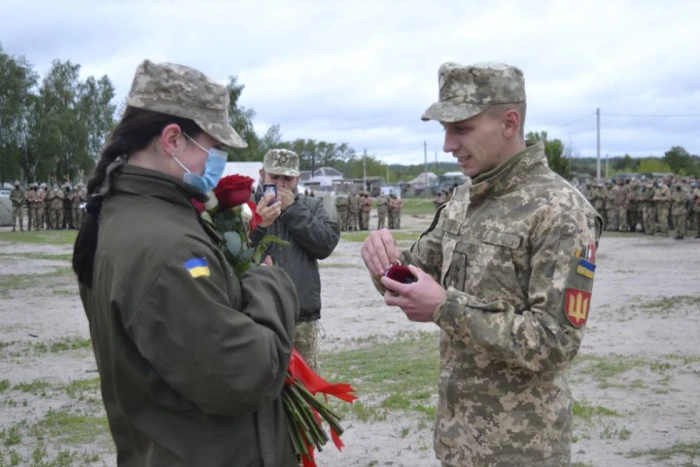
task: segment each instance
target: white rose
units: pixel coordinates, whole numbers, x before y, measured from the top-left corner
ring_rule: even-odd
[[[218,200],[213,191],[208,192],[209,199],[205,203],[205,209],[208,211],[215,209],[218,205]]]
[[[244,203],[241,207],[241,217],[243,221],[247,224],[252,220],[253,216],[252,210],[251,210],[250,206],[246,203]]]

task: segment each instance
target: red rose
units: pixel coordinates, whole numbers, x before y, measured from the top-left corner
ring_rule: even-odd
[[[251,190],[254,179],[241,175],[236,174],[223,177],[213,191],[218,200],[220,207],[224,209],[241,205],[247,202],[251,195]]]
[[[262,217],[257,213],[256,206],[254,202],[249,200],[247,203],[253,215],[249,223],[250,227],[250,231],[252,232],[258,224],[259,225],[262,221]]]
[[[198,212],[199,214],[203,213],[205,209],[205,205],[204,204],[199,202],[193,198],[189,201],[191,201],[191,203],[195,208]]]

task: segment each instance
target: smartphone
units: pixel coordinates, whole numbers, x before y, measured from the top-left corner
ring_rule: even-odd
[[[272,192],[274,195],[273,200],[271,200],[268,204],[268,206],[273,204],[276,202],[277,196],[277,185],[275,184],[264,184],[263,187],[263,196],[265,196],[268,192]]]

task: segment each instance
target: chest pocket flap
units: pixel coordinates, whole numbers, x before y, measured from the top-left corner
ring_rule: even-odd
[[[488,230],[475,235],[477,239],[485,243],[497,246],[505,247],[511,249],[516,249],[520,247],[522,240],[520,236],[511,233]]]

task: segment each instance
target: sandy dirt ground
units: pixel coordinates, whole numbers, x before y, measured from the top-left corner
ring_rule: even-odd
[[[687,237],[683,242],[660,237],[604,235],[600,245],[591,312],[583,346],[567,374],[577,403],[572,458],[575,466],[700,466],[700,351],[697,343],[700,336],[700,240]],[[116,465],[99,393],[99,385],[87,325],[70,267],[71,244],[57,245],[0,241],[0,466],[11,465]],[[438,332],[436,325],[410,323],[399,310],[385,306],[381,296],[375,291],[358,255],[361,243],[342,240],[333,255],[322,263],[323,301],[321,352],[325,356],[408,338],[421,331],[433,334],[437,346]],[[417,412],[396,410],[381,420],[363,420],[350,412],[343,423],[345,448],[341,454],[330,445],[316,457],[320,466],[439,466],[432,449],[432,420]],[[409,238],[430,223],[430,216],[405,216],[401,227]]]

